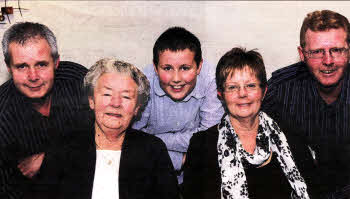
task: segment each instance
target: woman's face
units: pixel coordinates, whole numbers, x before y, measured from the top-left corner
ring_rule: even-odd
[[[255,74],[250,68],[246,66],[242,70],[238,69],[234,70],[227,78],[224,84],[224,92],[219,94],[224,100],[229,112],[231,118],[240,119],[254,119],[257,115],[260,109],[261,103],[264,96],[266,92],[266,88],[264,92],[260,86],[260,82],[257,78]]]
[[[138,87],[134,80],[127,74],[116,73],[112,72],[113,73],[106,73],[99,77],[99,78],[94,89],[94,96],[89,98],[89,104],[91,109],[94,110],[96,119],[95,124],[98,128],[104,132],[121,133],[125,131],[128,127],[133,118],[137,113],[139,107],[137,104],[137,89]]]

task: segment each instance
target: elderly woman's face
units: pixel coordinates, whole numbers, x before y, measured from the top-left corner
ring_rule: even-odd
[[[134,80],[130,76],[126,74],[116,73],[112,72],[103,74],[98,80],[94,89],[94,96],[89,98],[89,102],[90,108],[94,110],[96,119],[95,124],[97,124],[100,129],[105,132],[108,131],[115,131],[122,132],[126,130],[130,123],[132,119],[137,113],[139,107],[137,104],[137,89],[138,87]]]
[[[261,83],[257,78],[255,74],[250,68],[246,66],[241,70],[236,70],[231,73],[226,80],[224,84],[224,91],[222,94],[223,100],[224,100],[229,111],[231,117],[238,119],[247,118],[251,118],[256,117],[260,109],[261,103],[266,91],[267,90],[263,91],[259,84]]]

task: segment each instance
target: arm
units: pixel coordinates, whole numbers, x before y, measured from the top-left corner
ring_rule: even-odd
[[[11,160],[12,158],[8,156],[10,155],[4,151],[6,150],[1,150],[0,153],[0,198],[5,199],[17,199],[21,198],[23,193],[18,189],[18,184],[17,179],[18,171],[16,170],[15,163]],[[12,167],[10,166],[13,165]]]
[[[207,92],[204,101],[201,105],[199,115],[200,119],[200,123],[198,127],[190,129],[186,128],[186,127],[180,131],[176,132],[171,132],[159,134],[155,135],[163,140],[169,151],[175,151],[185,153],[187,150],[189,143],[189,141],[194,133],[205,130],[214,125],[220,122],[220,120],[224,114],[224,110],[220,101],[217,97],[217,93],[215,80],[212,80],[207,89]]]
[[[154,185],[153,198],[160,199],[175,199],[179,198],[179,193],[177,180],[176,175],[168,154],[166,147],[162,142],[158,142],[157,144],[159,143],[159,148],[157,147],[158,152],[159,150],[157,161],[154,169],[155,179],[156,184]]]

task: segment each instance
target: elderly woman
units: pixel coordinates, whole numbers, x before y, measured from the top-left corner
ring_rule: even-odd
[[[166,199],[177,198],[178,192],[176,175],[165,145],[159,138],[130,128],[131,123],[146,104],[149,97],[149,82],[143,73],[131,64],[112,59],[102,59],[92,66],[85,78],[84,84],[87,89],[89,104],[94,116],[90,125],[73,132],[61,153],[56,155],[56,159],[64,163],[62,171],[56,171],[60,179],[58,191],[61,198],[75,198],[83,199],[87,198],[98,199],[131,199],[135,198],[146,199],[153,198]],[[60,165],[55,169],[60,170]]]
[[[223,56],[218,63],[216,71],[216,79],[219,96],[226,108],[226,113],[219,124],[205,131],[194,134],[191,140],[184,169],[184,196],[189,199],[200,198],[220,199],[274,198],[278,199],[287,198],[309,198],[306,185],[295,163],[285,136],[278,126],[270,117],[259,110],[266,91],[267,82],[265,68],[261,55],[255,51],[246,51],[240,48],[234,48]]]

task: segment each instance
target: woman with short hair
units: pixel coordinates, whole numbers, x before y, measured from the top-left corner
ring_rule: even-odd
[[[261,55],[255,51],[246,51],[241,48],[233,48],[222,57],[218,63],[216,71],[216,79],[218,90],[218,94],[224,105],[226,112],[220,123],[205,131],[194,134],[190,142],[184,169],[184,197],[190,199],[198,198],[223,199],[274,198],[278,199],[285,198],[297,198],[308,199],[307,187],[295,163],[285,136],[276,123],[266,114],[259,110],[266,91],[267,81],[264,63]]]

